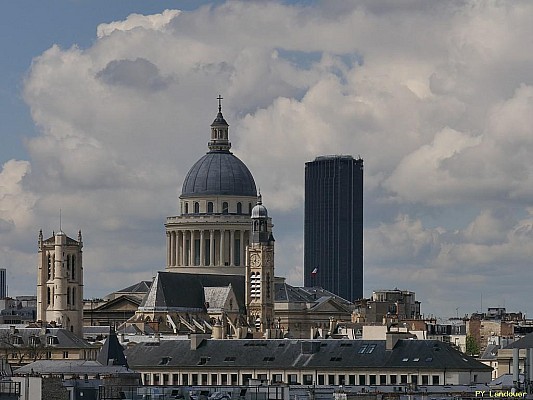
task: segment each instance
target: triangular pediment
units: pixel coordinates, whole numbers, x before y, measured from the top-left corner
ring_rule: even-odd
[[[133,296],[122,295],[99,306],[94,308],[93,311],[136,311],[141,302],[141,300]]]

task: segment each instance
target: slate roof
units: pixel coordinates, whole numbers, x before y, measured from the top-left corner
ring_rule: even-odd
[[[115,365],[109,366],[103,365],[97,361],[79,360],[39,360],[15,370],[17,375],[34,373],[41,374],[76,374],[80,375],[89,374],[106,374],[127,373],[131,373],[132,371],[123,366]]]
[[[299,302],[312,303],[321,302],[331,298],[336,300],[339,303],[345,306],[352,306],[351,302],[325,289],[318,287],[298,287],[292,286],[284,282],[277,282],[275,285],[275,302]]]
[[[360,368],[382,370],[387,369],[448,370],[491,371],[491,368],[439,341],[433,340],[399,340],[393,350],[386,351],[385,341],[339,340],[248,340],[204,340],[197,349],[192,350],[190,340],[182,340],[162,341],[158,344],[150,343],[141,343],[126,351],[128,362],[132,369],[159,368],[163,364],[168,368],[180,368],[231,369],[246,368],[279,369],[355,369]]]
[[[124,351],[122,347],[119,342],[115,332],[112,332],[108,337],[104,343],[98,354],[97,359],[98,362],[103,365],[117,365],[128,366],[126,359],[124,355]]]
[[[149,281],[142,281],[137,283],[120,290],[116,292],[119,293],[144,293],[148,292],[153,282]]]
[[[244,293],[245,277],[240,275],[200,274],[167,272],[158,272],[154,280],[151,288],[139,307],[140,310],[147,310],[189,312],[200,312],[205,310],[206,301],[204,287],[226,287],[232,285],[240,309],[244,308]]]
[[[231,291],[231,285],[223,287],[204,287],[205,300],[209,304],[209,308],[216,309],[220,309],[224,308],[224,306]]]
[[[29,338],[33,336],[38,336],[40,340],[41,345],[47,346],[47,337],[52,336],[57,337],[57,342],[53,346],[58,348],[73,349],[87,348],[88,349],[96,347],[85,340],[78,337],[68,330],[61,328],[46,328],[46,333],[42,333],[41,328],[23,328],[17,329],[12,334],[10,328],[0,328],[0,348],[13,346],[5,341],[10,340],[13,336],[17,336],[21,338],[23,343],[21,346],[25,346],[29,345],[30,340]]]
[[[518,340],[504,347],[506,349],[518,348],[520,349],[533,348],[533,333],[530,333]]]

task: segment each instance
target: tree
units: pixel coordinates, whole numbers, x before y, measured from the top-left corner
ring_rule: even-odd
[[[474,336],[470,335],[467,335],[466,340],[466,354],[472,356],[474,356],[479,355],[480,351],[480,347],[476,340]]]

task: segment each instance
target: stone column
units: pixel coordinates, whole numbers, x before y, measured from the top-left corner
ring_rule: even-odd
[[[220,231],[220,265],[222,266],[226,265],[224,263],[224,254],[225,256],[224,247],[224,241],[225,231],[226,230],[222,229]]]
[[[166,234],[167,252],[167,266],[170,266],[171,264],[171,248],[172,250],[171,241],[171,232],[168,232],[167,230]]]
[[[236,230],[232,229],[230,231],[230,249],[229,247],[230,255],[230,266],[235,266],[235,231]]]
[[[204,229],[200,230],[200,261],[199,265],[202,266],[206,265],[205,264],[205,246]]]
[[[215,253],[214,238],[214,231],[212,228],[210,231],[210,247],[209,256],[210,260],[209,264],[210,266],[214,266],[214,262],[215,256],[214,251]]]
[[[195,232],[194,230],[190,230],[190,249],[189,262],[189,266],[195,266],[195,255],[196,251],[195,244]]]
[[[242,228],[240,231],[240,266],[244,266],[245,265],[244,258],[245,257],[244,254],[245,247],[244,240],[244,231]]]
[[[184,229],[182,232],[182,255],[181,253],[182,259],[182,264],[180,265],[184,266],[187,265],[186,262],[186,255],[187,251],[186,244],[186,232]]]

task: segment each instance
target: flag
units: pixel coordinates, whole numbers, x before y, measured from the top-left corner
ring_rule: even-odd
[[[316,276],[316,275],[318,271],[318,267],[315,267],[313,271],[312,270],[311,274],[313,277]]]

